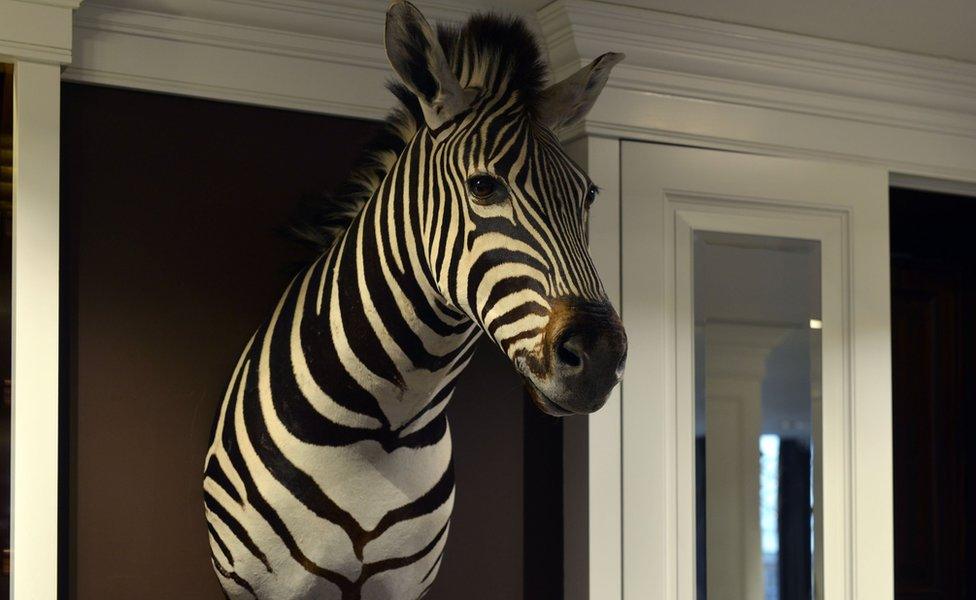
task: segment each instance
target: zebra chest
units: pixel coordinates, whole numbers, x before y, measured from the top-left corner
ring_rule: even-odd
[[[446,531],[453,504],[453,476],[450,465],[450,437],[445,435],[439,444],[417,449],[403,448],[388,452],[374,442],[361,442],[347,447],[316,447],[296,441],[278,440],[284,456],[306,475],[302,485],[315,488],[296,495],[294,482],[280,481],[269,468],[255,482],[284,525],[294,536],[294,543],[309,563],[332,572],[365,590],[375,586],[399,590],[392,598],[410,598],[406,590],[415,588],[432,569],[446,540]],[[262,574],[269,586],[278,587],[286,580],[288,589],[301,589],[308,585],[320,587],[322,577],[295,560],[295,551],[273,529],[256,526],[255,530],[265,532],[256,541],[267,553],[276,575]],[[264,520],[263,515],[253,512],[253,517]],[[374,597],[387,598],[382,592]]]
[[[292,457],[295,464],[311,478],[311,482],[340,510],[346,512],[365,530],[372,530],[389,513],[415,501],[436,485],[449,465],[451,458],[450,438],[446,436],[441,443],[419,449],[401,448],[388,453],[377,442],[365,441],[344,447],[312,447],[301,442],[283,447],[286,454]]]

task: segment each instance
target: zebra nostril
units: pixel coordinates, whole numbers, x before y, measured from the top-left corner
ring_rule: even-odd
[[[569,336],[557,346],[557,357],[560,364],[576,371],[582,367],[585,354],[580,336]]]
[[[619,359],[616,369],[616,374],[618,378],[622,376],[626,366],[627,354],[626,348]]]

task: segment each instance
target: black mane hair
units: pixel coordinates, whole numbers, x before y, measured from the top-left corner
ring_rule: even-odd
[[[479,14],[457,27],[438,26],[438,40],[462,87],[480,87],[486,96],[516,93],[520,102],[530,114],[534,112],[545,83],[546,65],[533,35],[521,19],[490,14]],[[376,137],[365,147],[362,155],[347,180],[332,193],[310,198],[302,202],[292,228],[296,236],[323,251],[335,241],[360,212],[412,138],[425,125],[420,103],[414,94],[401,84],[391,81],[387,86],[399,103],[388,116]],[[469,65],[465,74],[461,73],[463,64]]]

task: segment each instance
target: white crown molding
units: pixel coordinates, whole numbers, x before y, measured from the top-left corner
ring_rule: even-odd
[[[554,74],[564,77],[583,62],[609,50],[626,52],[628,58],[616,68],[606,91],[580,133],[701,145],[773,154],[783,154],[879,164],[891,169],[919,175],[976,180],[976,64],[934,58],[585,0],[557,0],[538,12],[540,26],[548,43]]]
[[[0,59],[12,60],[28,60],[33,62],[63,64],[70,62],[72,54],[72,11],[78,7],[82,0],[0,0]]]
[[[15,0],[26,4],[45,5],[51,6],[59,8],[73,10],[78,8],[82,4],[83,0]]]
[[[389,72],[380,44],[381,25],[369,10],[294,2],[269,2],[265,7],[243,0],[207,3],[208,11],[181,10],[172,2],[167,7],[173,12],[158,12],[93,2],[88,3],[75,15],[75,61],[63,76],[68,80],[364,118],[382,118],[389,105],[389,96],[382,89]],[[261,18],[274,26],[255,25]],[[218,19],[218,8],[229,13]]]
[[[74,64],[64,73],[65,80],[125,87],[371,119],[383,118],[394,100],[383,87],[392,74],[382,44],[386,2],[375,0],[353,3],[300,0],[127,0],[124,5],[110,2],[87,2],[75,17],[76,50]],[[490,5],[419,1],[418,5],[433,22],[459,22],[473,11]]]
[[[713,21],[586,0],[558,0],[538,12],[541,26],[559,67],[560,60],[572,62],[574,55],[599,54],[609,42],[630,53],[623,67],[630,72],[626,79],[664,93],[671,82],[652,78],[653,73],[678,73],[701,80],[696,84],[719,100],[739,100],[770,93],[765,88],[813,94],[813,98],[799,97],[789,107],[804,107],[815,110],[822,96],[885,102],[898,106],[914,105],[926,109],[976,114],[976,64],[928,57]],[[720,83],[757,85],[757,90],[730,90],[721,96]],[[696,87],[693,78],[674,91],[685,92]],[[851,111],[869,119],[875,116],[875,110]],[[835,114],[836,105],[827,105],[828,114]],[[773,106],[786,100],[775,98]]]
[[[556,78],[567,75],[586,61],[607,50],[624,51],[628,59],[617,67],[599,103],[582,126],[572,133],[697,145],[736,150],[882,165],[891,171],[919,176],[976,182],[976,65],[585,0],[556,0],[534,15],[524,15],[546,43]],[[382,118],[393,101],[383,86],[391,75],[381,43],[386,0],[331,0],[104,0],[86,3],[76,12],[74,62],[64,75],[67,80],[125,87],[370,119]],[[418,2],[431,21],[460,21],[472,11],[491,7],[490,0],[467,0],[462,3]]]

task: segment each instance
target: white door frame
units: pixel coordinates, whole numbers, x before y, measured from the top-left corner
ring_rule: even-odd
[[[824,596],[830,600],[893,597],[893,552],[891,499],[890,360],[888,253],[875,250],[887,247],[887,175],[881,169],[628,142],[622,146],[622,315],[632,341],[629,363],[640,367],[625,378],[622,391],[623,515],[623,600],[651,598],[690,600],[695,599],[694,356],[692,265],[693,231],[700,230],[818,240],[822,246],[823,428]]]
[[[82,0],[0,0],[0,60],[14,64],[13,299],[11,506],[11,597],[17,599],[56,600],[58,583],[59,417],[59,176],[60,154],[60,87],[61,65],[71,61],[72,12]]]

